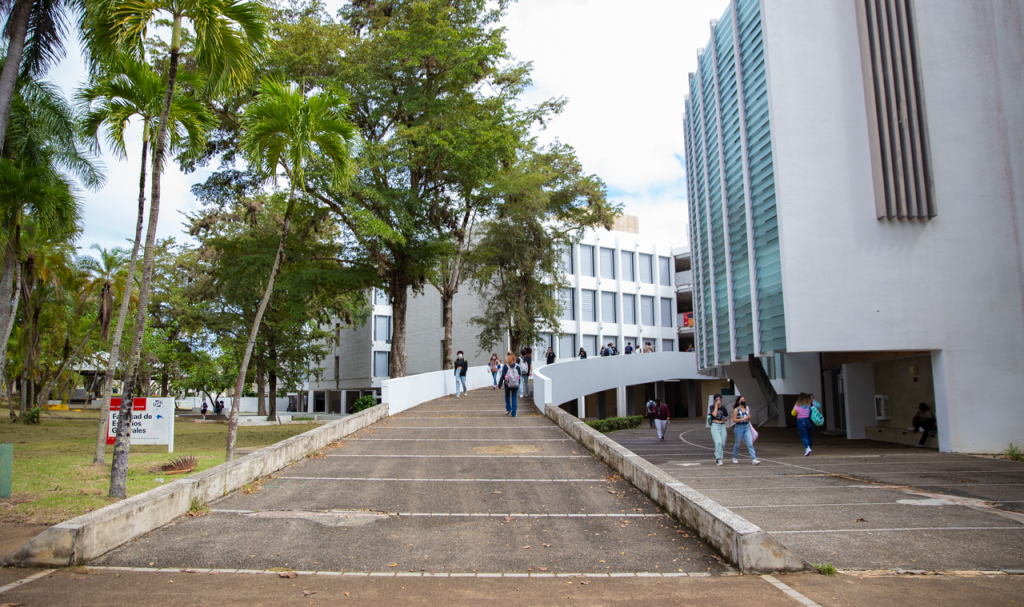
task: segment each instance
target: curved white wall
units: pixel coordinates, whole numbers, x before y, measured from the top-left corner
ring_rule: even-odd
[[[401,378],[382,380],[381,402],[388,405],[388,415],[393,415],[423,403],[455,393],[455,381],[454,370],[446,370],[412,375]],[[486,365],[470,367],[466,379],[467,389],[473,390],[493,386],[493,379]]]
[[[668,380],[686,379],[709,380],[708,376],[698,374],[696,366],[696,355],[692,352],[661,352],[638,355],[621,355],[560,362],[537,369],[534,375],[534,402],[542,411],[545,404],[556,405],[594,393],[626,386]]]

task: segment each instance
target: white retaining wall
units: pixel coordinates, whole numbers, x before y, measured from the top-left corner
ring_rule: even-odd
[[[381,402],[388,405],[388,415],[393,415],[423,403],[455,393],[455,381],[454,370],[446,370],[412,375],[401,378],[383,380],[382,385],[382,395]],[[471,390],[493,386],[493,378],[487,366],[469,367],[466,381],[467,389]]]
[[[625,386],[677,379],[708,380],[709,377],[697,373],[695,352],[659,352],[637,355],[622,355],[563,361],[537,369],[534,375],[533,396],[535,405],[542,410],[545,404],[558,405],[593,393]]]

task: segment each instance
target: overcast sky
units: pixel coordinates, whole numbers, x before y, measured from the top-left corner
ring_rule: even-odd
[[[640,232],[676,246],[686,245],[686,206],[682,117],[687,73],[695,70],[697,49],[705,45],[710,35],[709,21],[725,12],[729,0],[520,0],[510,8],[506,22],[510,50],[519,61],[532,61],[534,86],[525,94],[524,102],[531,103],[563,95],[570,101],[565,112],[553,121],[541,137],[548,142],[556,138],[574,147],[587,172],[596,174],[608,184],[610,199],[624,204],[626,214],[639,216]],[[104,157],[109,182],[101,191],[84,193],[85,232],[79,244],[84,250],[94,243],[107,247],[122,245],[133,236],[138,189],[141,129],[135,128],[127,132],[128,160]],[[206,170],[185,175],[171,162],[163,180],[159,237],[182,236],[182,213],[199,207],[188,187],[207,178]],[[74,42],[68,58],[49,75],[70,94],[86,74]],[[328,6],[339,6],[342,0],[327,0]]]

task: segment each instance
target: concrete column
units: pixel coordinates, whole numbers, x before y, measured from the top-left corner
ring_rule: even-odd
[[[934,351],[931,356],[932,360],[932,371],[935,402],[935,412],[937,431],[937,438],[940,452],[951,452],[951,440],[952,436],[950,420],[950,410],[943,354],[942,351]]]
[[[842,365],[846,396],[846,407],[847,439],[866,439],[865,428],[878,425],[874,414],[874,371],[872,361]]]
[[[693,380],[687,380],[687,396],[688,418],[693,420],[698,419],[698,411],[700,408],[699,397],[699,393],[697,390],[697,382]]]
[[[627,393],[626,386],[621,386],[616,389],[616,415],[619,417],[625,417],[628,415],[627,410],[627,400],[626,395]]]

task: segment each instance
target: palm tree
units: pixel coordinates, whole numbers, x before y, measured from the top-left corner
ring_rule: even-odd
[[[257,99],[245,113],[241,146],[251,169],[269,182],[276,182],[278,169],[283,169],[288,178],[290,192],[278,247],[265,290],[249,333],[235,386],[229,421],[226,459],[233,460],[240,402],[247,369],[261,321],[268,304],[281,263],[290,227],[290,220],[298,196],[306,193],[306,174],[311,165],[325,166],[336,186],[345,183],[350,170],[352,148],[356,138],[356,128],[347,118],[349,110],[347,98],[335,91],[324,90],[307,98],[297,86],[284,84],[270,79],[263,79]]]
[[[22,291],[21,237],[22,227],[27,218],[41,235],[54,241],[65,241],[77,233],[80,211],[74,188],[66,174],[74,174],[87,186],[97,188],[102,184],[102,176],[83,145],[76,124],[76,115],[53,84],[42,81],[21,81],[12,105],[4,151],[0,159],[0,236],[7,245],[3,271],[0,277],[0,378],[4,377],[8,343]]]
[[[143,129],[137,217],[135,237],[128,267],[127,283],[134,284],[144,216],[147,158],[154,121],[160,116],[165,90],[163,79],[156,71],[144,63],[123,55],[115,58],[89,85],[78,91],[75,98],[86,111],[82,129],[98,143],[100,130],[105,128],[109,146],[119,159],[127,158],[123,133],[132,119],[140,119],[143,124]],[[173,95],[169,117],[172,123],[170,141],[171,151],[180,150],[189,155],[197,154],[204,148],[206,130],[212,126],[213,120],[206,106],[192,95],[177,92]],[[128,311],[128,298],[122,298],[112,341],[102,390],[101,411],[107,411],[112,394],[113,381],[119,359],[122,334]],[[103,465],[105,456],[107,416],[101,415],[98,423],[93,464]],[[109,326],[101,330],[101,339],[106,340]]]
[[[136,312],[133,340],[129,353],[111,471],[110,497],[126,498],[132,402],[135,392],[136,374],[145,326],[153,264],[153,257],[160,203],[160,184],[182,43],[183,22],[189,21],[194,31],[194,47],[192,51],[196,64],[206,71],[206,89],[209,94],[239,89],[248,79],[256,60],[266,44],[266,11],[259,2],[243,0],[111,0],[96,5],[85,21],[85,36],[95,52],[109,55],[120,49],[141,59],[149,28],[168,16],[172,25],[167,84],[156,133],[151,184],[151,199],[138,306]]]

